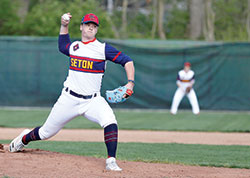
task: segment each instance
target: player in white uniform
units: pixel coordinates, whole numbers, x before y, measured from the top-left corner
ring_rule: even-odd
[[[177,79],[177,83],[176,81],[178,87],[175,93],[172,104],[170,112],[173,114],[177,114],[178,107],[182,99],[185,95],[188,97],[189,101],[191,104],[193,113],[195,114],[199,114],[200,111],[197,98],[195,92],[193,88],[193,86],[195,82],[195,76],[193,71],[191,69],[190,71],[191,65],[188,61],[184,65],[184,69],[180,71],[179,71]]]
[[[58,41],[59,49],[65,55],[69,56],[69,69],[68,76],[66,80],[60,97],[53,107],[45,123],[41,127],[37,127],[32,130],[26,129],[16,138],[11,143],[9,147],[9,152],[16,152],[20,150],[31,141],[48,139],[53,136],[61,130],[63,126],[77,116],[83,116],[92,121],[97,123],[104,128],[104,137],[108,155],[106,162],[106,169],[108,170],[121,171],[122,170],[117,164],[115,159],[116,155],[118,131],[116,118],[112,110],[104,98],[100,94],[101,84],[106,66],[108,60],[122,65],[125,69],[128,79],[128,83],[125,85],[128,89],[133,90],[134,84],[134,67],[132,59],[108,44],[99,42],[95,37],[99,26],[99,21],[97,16],[93,14],[88,14],[83,17],[80,25],[81,35],[81,41],[76,41],[71,43],[68,32],[68,25],[72,16],[68,13],[61,17],[61,24],[60,33]]]

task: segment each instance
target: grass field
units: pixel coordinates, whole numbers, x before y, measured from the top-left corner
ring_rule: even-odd
[[[166,144],[130,143],[119,143],[118,150],[118,159],[122,160],[137,161],[149,162],[166,163],[173,163],[189,165],[212,166],[220,167],[239,168],[246,168],[250,169],[250,159],[246,159],[250,157],[250,146],[224,146],[204,145],[182,144]],[[106,158],[106,149],[104,143],[82,142],[72,142],[69,144],[68,142],[50,141],[45,141],[41,142],[32,142],[27,148],[36,148],[58,152],[79,155],[99,157]],[[1,141],[0,139],[0,143],[9,143],[9,141]]]
[[[142,110],[138,111],[128,110],[116,110],[115,112],[119,125],[119,129],[144,130],[158,130],[181,131],[207,131],[212,132],[216,131],[221,132],[250,132],[250,112],[228,112],[202,111],[200,115],[197,116],[192,114],[191,111],[181,111],[176,116],[172,115],[167,111],[152,111]],[[46,109],[24,110],[0,109],[0,127],[13,127],[11,128],[27,127],[32,128],[43,124],[49,114],[50,110]],[[76,128],[84,129],[85,128],[96,129],[100,129],[100,126],[95,123],[93,123],[82,117],[78,117],[66,125],[65,128],[75,129]]]

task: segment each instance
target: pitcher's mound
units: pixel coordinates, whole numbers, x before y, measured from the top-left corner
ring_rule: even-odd
[[[24,151],[16,153],[9,153],[7,150],[7,145],[1,145],[0,160],[1,165],[0,168],[0,177],[6,176],[13,177],[27,178],[58,177],[63,178],[76,177],[97,178],[104,177],[135,178],[180,177],[192,177],[196,178],[203,177],[224,177],[230,178],[241,177],[250,177],[250,170],[244,169],[214,168],[210,167],[190,166],[169,164],[149,163],[138,162],[122,161],[118,161],[118,165],[124,170],[121,172],[113,172],[105,170],[105,159],[72,155],[53,152],[36,149],[25,149]]]

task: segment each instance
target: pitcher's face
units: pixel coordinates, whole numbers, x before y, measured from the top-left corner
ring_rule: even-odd
[[[96,35],[98,30],[98,26],[94,23],[90,23],[92,22],[85,24],[81,24],[80,29],[82,32],[82,37],[86,38],[91,40],[91,39],[95,38]]]

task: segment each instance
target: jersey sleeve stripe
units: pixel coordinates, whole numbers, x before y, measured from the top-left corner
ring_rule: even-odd
[[[121,54],[121,51],[111,60],[114,61],[118,58],[117,57]]]
[[[81,69],[74,67],[70,66],[70,69],[78,71],[81,71],[93,73],[104,73],[104,70],[91,70],[85,69]]]
[[[88,60],[98,62],[102,62],[105,60],[95,59],[86,57],[82,57],[71,55],[69,56],[72,58],[74,58]]]

